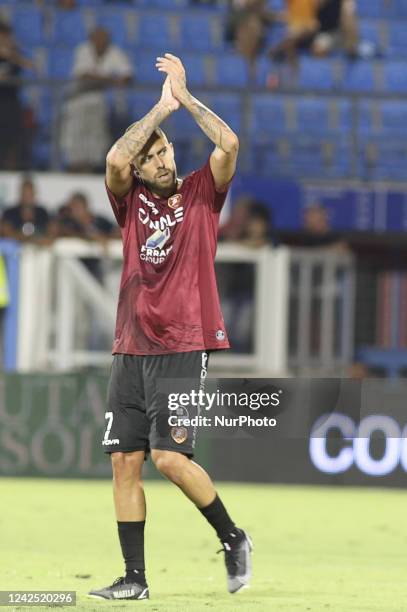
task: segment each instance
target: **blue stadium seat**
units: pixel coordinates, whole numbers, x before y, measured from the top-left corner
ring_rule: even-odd
[[[150,111],[157,102],[161,94],[160,89],[155,92],[150,92],[130,90],[127,95],[127,103],[129,118],[134,121],[138,120]]]
[[[239,94],[223,93],[218,93],[216,94],[207,94],[206,97],[208,106],[225,121],[228,123],[233,130],[239,134],[241,129],[241,123],[242,119],[241,114],[241,99]]]
[[[74,50],[70,47],[56,47],[58,46],[51,48],[50,47],[48,59],[48,76],[53,79],[67,79],[71,77],[74,59]]]
[[[384,72],[385,88],[388,92],[403,93],[407,93],[407,62],[397,61],[390,62],[386,62],[384,66]]]
[[[377,20],[361,20],[359,24],[359,37],[362,42],[368,42],[374,45],[375,49],[382,51],[383,49],[383,43],[381,35],[381,22]]]
[[[381,123],[383,132],[387,135],[399,136],[403,134],[405,139],[407,132],[407,102],[403,101],[385,100],[378,103],[380,109]]]
[[[140,15],[138,25],[138,35],[137,39],[138,45],[143,48],[154,48],[158,49],[160,53],[173,49],[176,45],[171,32],[171,23],[169,18],[167,15],[159,14],[144,14],[146,13]]]
[[[301,98],[297,100],[296,107],[297,129],[300,134],[317,134],[322,135],[332,133],[332,126],[330,123],[330,101],[326,99],[316,98]]]
[[[206,85],[208,81],[206,71],[205,56],[201,54],[183,53],[182,55],[182,59],[186,72],[188,80],[191,86],[202,86]]]
[[[73,10],[69,11],[59,10],[55,10],[53,15],[52,32],[52,39],[56,44],[65,45],[73,45],[73,46],[85,41],[87,37],[87,30],[83,14],[80,10]]]
[[[322,59],[302,58],[300,62],[300,69],[297,83],[300,88],[314,90],[331,90],[336,88],[335,63],[330,59]]]
[[[390,180],[405,181],[407,164],[407,142],[405,138],[383,139],[379,138],[371,141],[361,147],[361,157],[363,165],[364,178],[372,180]]]
[[[141,52],[137,51],[134,55],[134,72],[138,82],[145,84],[155,84],[161,86],[164,81],[165,73],[159,72],[155,66],[157,53],[152,52]]]
[[[181,47],[188,50],[207,51],[212,51],[216,46],[214,40],[214,36],[212,18],[210,14],[200,12],[198,15],[194,14],[190,14],[180,15],[179,29],[180,33],[180,43]]]
[[[374,63],[366,61],[352,61],[347,64],[344,73],[342,86],[345,91],[373,91],[376,89],[375,70]]]
[[[357,130],[359,139],[367,139],[374,133],[378,131],[379,127],[376,122],[376,119],[378,115],[377,110],[377,101],[373,99],[368,99],[364,100],[359,100],[358,105],[358,119]]]
[[[392,7],[390,3],[385,0],[357,0],[357,12],[359,17],[363,18],[367,17],[372,18],[383,18],[391,16],[392,12]]]
[[[348,132],[350,132],[353,127],[354,121],[354,110],[352,102],[348,99],[339,99],[339,98],[335,100],[334,104],[336,115],[336,123],[335,128],[339,130],[341,134]]]
[[[407,19],[407,0],[395,0],[396,2],[396,9],[397,17],[406,17]]]
[[[128,11],[116,6],[114,8],[107,8],[98,12],[97,25],[105,29],[110,33],[111,39],[114,44],[124,47],[126,47],[132,40],[130,29],[130,22],[128,18]]]
[[[165,9],[169,9],[173,11],[187,8],[190,6],[189,0],[144,0],[143,5],[156,8]],[[135,5],[139,5],[138,0],[134,0]]]
[[[248,67],[246,61],[240,56],[236,54],[230,54],[224,53],[215,58],[215,65],[214,84],[227,87],[246,87],[248,83]]]
[[[39,8],[26,5],[15,8],[12,18],[12,25],[17,42],[22,45],[33,46],[44,44],[43,21],[43,13]]]
[[[252,96],[252,105],[250,114],[251,120],[251,128],[250,132],[252,137],[257,142],[268,141],[272,139],[277,135],[285,134],[290,128],[287,113],[287,104],[288,98],[285,96],[275,96],[272,94],[258,94]]]
[[[407,58],[407,23],[403,22],[391,22],[389,25],[389,41],[388,52],[390,56],[395,58],[402,57]]]

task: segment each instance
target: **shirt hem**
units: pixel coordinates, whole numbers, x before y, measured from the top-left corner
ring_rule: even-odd
[[[190,347],[182,349],[173,349],[153,351],[146,352],[146,351],[129,350],[123,349],[116,349],[112,350],[112,355],[119,354],[135,355],[144,356],[163,355],[192,352],[201,350],[203,351],[208,350],[212,351],[221,350],[225,350],[230,349],[230,344],[228,343],[220,346],[218,345],[215,346],[211,345],[198,345],[194,347]]]

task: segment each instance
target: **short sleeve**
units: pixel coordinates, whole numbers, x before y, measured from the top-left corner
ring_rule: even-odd
[[[72,76],[79,77],[84,74],[93,70],[94,66],[92,61],[89,47],[88,43],[83,43],[76,48],[74,57],[74,61],[72,71]]]
[[[126,223],[127,213],[135,192],[139,183],[135,180],[133,180],[133,184],[127,194],[119,197],[112,193],[105,180],[105,186],[107,193],[113,212],[118,223],[120,227],[124,227]]]
[[[217,190],[212,172],[210,166],[210,158],[208,158],[207,162],[202,168],[197,171],[197,177],[199,188],[202,192],[203,199],[207,202],[209,207],[216,213],[220,213],[225,202],[231,181],[223,187],[221,191]]]

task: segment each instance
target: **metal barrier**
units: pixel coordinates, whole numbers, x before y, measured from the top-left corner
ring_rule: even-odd
[[[237,354],[233,350],[214,354],[212,363],[215,369],[285,375],[293,372],[336,375],[352,361],[353,348],[354,273],[351,255],[321,249],[312,251],[282,247],[251,250],[236,244],[220,245],[216,261],[228,266],[239,262],[252,265],[255,279],[252,300],[253,319],[251,351]],[[94,367],[109,364],[122,259],[122,244],[118,241],[111,241],[106,248],[75,239],[61,239],[48,249],[32,246],[21,247],[19,267],[20,284],[16,370],[23,372],[42,371],[68,371],[78,367]]]

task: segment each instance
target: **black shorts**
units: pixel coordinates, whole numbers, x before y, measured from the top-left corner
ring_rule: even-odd
[[[193,351],[191,352],[152,356],[143,356],[123,354],[114,354],[108,390],[108,410],[105,414],[106,428],[102,442],[104,453],[142,451],[148,452],[152,449],[178,451],[192,458],[196,441],[197,427],[181,422],[199,415],[200,405],[192,394],[192,402],[186,404],[184,395],[182,405],[178,406],[177,397],[182,393],[203,390],[207,371],[209,355],[207,351]]]

